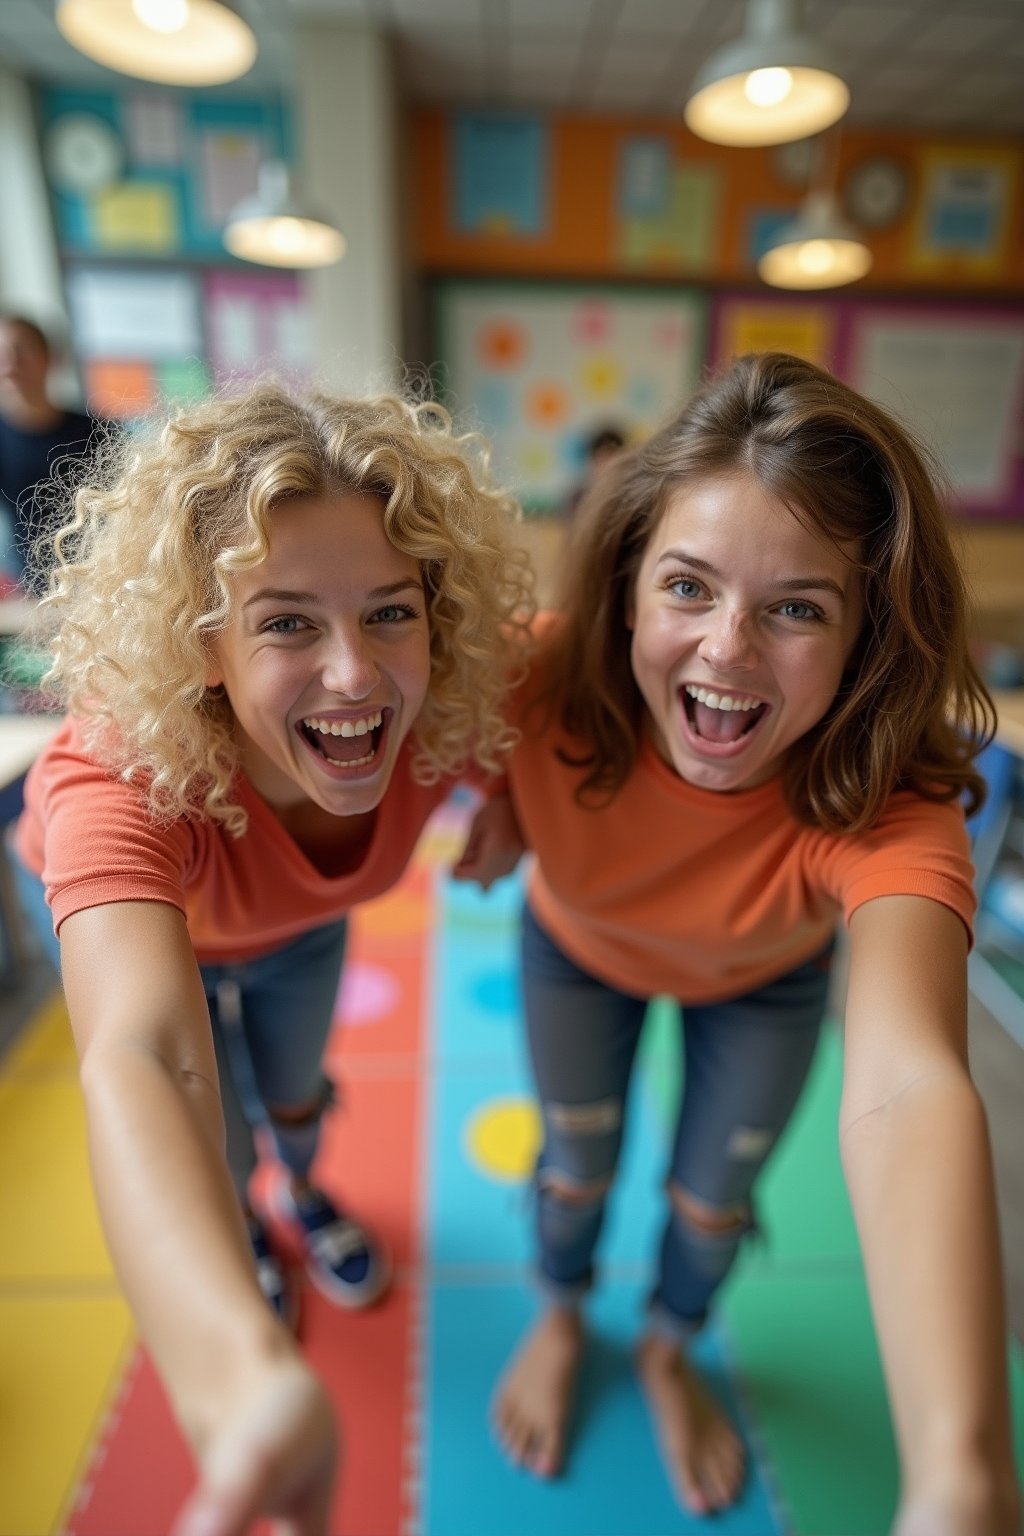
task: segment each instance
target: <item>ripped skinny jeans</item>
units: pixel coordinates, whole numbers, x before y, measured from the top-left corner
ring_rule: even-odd
[[[752,1224],[751,1196],[755,1180],[791,1116],[811,1065],[826,1003],[832,944],[822,954],[755,992],[728,1002],[686,1008],[683,1033],[684,1085],[666,1184],[718,1214],[736,1217],[724,1231],[710,1231],[687,1218],[670,1198],[648,1318],[652,1329],[683,1341],[700,1327]],[[623,993],[589,975],[564,955],[526,907],[522,935],[523,984],[529,1048],[545,1132],[536,1175],[536,1228],[541,1289],[552,1302],[573,1306],[593,1283],[595,1252],[622,1143],[624,1105],[648,999]]]

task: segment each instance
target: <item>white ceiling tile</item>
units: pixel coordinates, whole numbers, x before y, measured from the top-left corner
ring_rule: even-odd
[[[968,13],[943,17],[931,20],[922,15],[918,29],[905,42],[913,52],[943,54],[954,57],[969,53],[973,54],[1006,34],[1008,30],[1006,19],[987,18]]]
[[[595,14],[599,17],[601,13],[595,10],[595,0],[506,0],[506,12],[510,28],[514,29],[519,26],[540,27],[549,27],[553,30],[564,30],[568,28],[578,31],[585,29],[594,23]]]
[[[851,47],[864,51],[876,49],[902,30],[916,24],[913,10],[904,6],[894,5],[852,3],[829,8],[815,23],[812,34],[833,47]]]
[[[741,34],[746,0],[238,0],[262,44],[257,66],[230,91],[294,89],[293,27],[303,19],[386,25],[398,36],[403,86],[418,99],[425,90],[437,101],[478,102],[489,95],[509,104],[561,103],[568,94],[588,111],[657,109],[678,115],[696,70],[715,48]],[[893,129],[943,131],[970,120],[974,131],[1018,133],[1024,125],[1024,0],[807,0],[807,26],[839,51],[854,93],[849,122],[884,122]],[[0,56],[29,76],[110,88],[122,78],[77,54],[56,32],[52,0],[0,0]]]

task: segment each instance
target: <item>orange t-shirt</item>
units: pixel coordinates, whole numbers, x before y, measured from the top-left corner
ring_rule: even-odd
[[[880,820],[869,831],[843,836],[804,825],[792,816],[778,778],[737,793],[715,793],[684,782],[645,742],[624,785],[604,808],[582,809],[572,796],[583,772],[560,761],[555,750],[562,744],[578,761],[586,747],[538,714],[529,714],[508,768],[508,784],[526,842],[534,855],[528,895],[536,918],[569,957],[597,978],[634,995],[667,994],[694,1004],[740,996],[779,977],[821,951],[840,919],[874,897],[902,894],[926,896],[951,908],[970,930],[975,904],[969,847],[961,808],[902,792],[893,794]]]
[[[185,816],[160,824],[147,811],[138,788],[110,776],[84,749],[79,725],[70,717],[29,772],[25,786],[25,806],[16,830],[15,848],[25,866],[43,878],[57,931],[67,916],[93,906],[130,899],[168,902],[184,914],[199,963],[242,961],[269,951],[387,891],[403,873],[429,815],[450,794],[452,780],[425,787],[415,782],[410,771],[412,747],[405,742],[374,824],[371,840],[358,867],[340,876],[326,876],[317,870],[241,772],[232,791],[249,816],[247,831],[236,839],[217,822]]]

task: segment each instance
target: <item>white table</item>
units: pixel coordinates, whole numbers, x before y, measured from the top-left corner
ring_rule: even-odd
[[[0,715],[0,827],[12,819],[20,806],[20,785],[32,763],[63,722],[60,716],[40,715]],[[5,846],[0,843],[0,979],[9,984],[17,980],[23,970],[27,955],[23,922],[7,859]]]

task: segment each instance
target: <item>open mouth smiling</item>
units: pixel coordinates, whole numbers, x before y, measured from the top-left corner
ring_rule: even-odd
[[[748,695],[716,691],[699,685],[686,684],[681,691],[687,720],[694,734],[703,740],[721,745],[737,742],[751,731],[764,717],[769,707],[765,702]]]
[[[299,729],[303,738],[318,755],[334,766],[346,768],[361,768],[371,764],[380,750],[392,710],[375,710],[356,718],[333,718],[327,715],[305,717],[300,723]]]

